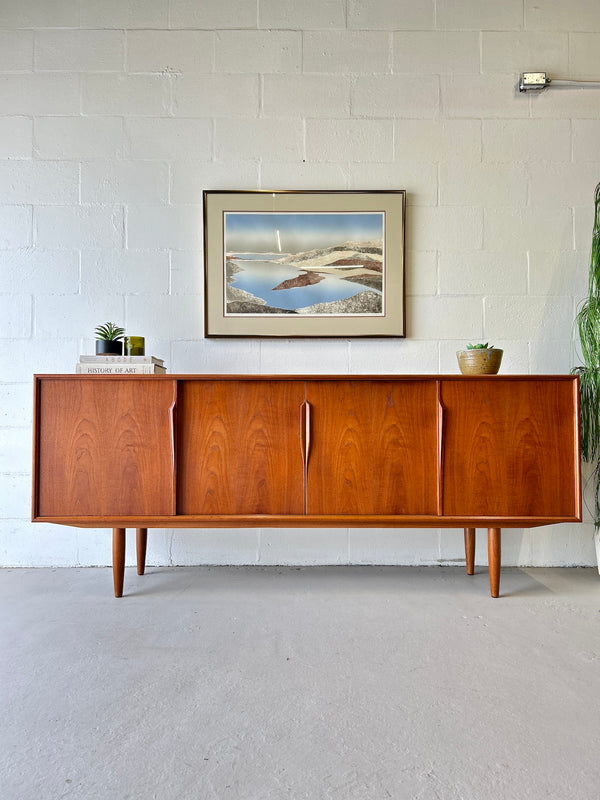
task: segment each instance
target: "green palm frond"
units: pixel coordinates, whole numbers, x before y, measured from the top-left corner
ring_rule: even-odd
[[[574,327],[578,334],[583,364],[571,371],[579,376],[580,386],[580,417],[582,458],[585,462],[594,464],[594,520],[596,528],[600,530],[600,182],[595,188],[594,205],[595,212],[589,270],[588,295],[577,313]]]

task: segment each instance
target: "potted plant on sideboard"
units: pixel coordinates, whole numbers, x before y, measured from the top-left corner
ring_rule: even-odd
[[[469,343],[465,350],[461,350],[457,351],[457,358],[461,374],[470,375],[497,374],[499,370],[503,354],[503,350],[482,343],[474,344]]]
[[[125,329],[110,322],[96,326],[94,333],[96,337],[95,349],[96,355],[122,355],[123,351],[123,344],[122,340],[125,333]]]
[[[594,201],[594,220],[588,282],[588,295],[581,305],[575,318],[574,332],[578,334],[582,365],[575,367],[571,372],[578,375],[580,380],[580,410],[581,450],[583,461],[592,465],[594,509],[595,540],[598,568],[600,573],[600,183],[596,186]]]

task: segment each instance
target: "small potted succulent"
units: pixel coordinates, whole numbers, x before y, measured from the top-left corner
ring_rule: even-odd
[[[474,344],[468,343],[465,350],[457,351],[457,357],[460,370],[462,374],[471,375],[497,374],[499,370],[503,354],[503,350],[495,348],[487,343],[480,343]]]
[[[122,340],[125,333],[125,329],[110,322],[96,326],[94,333],[96,337],[95,348],[96,355],[122,355],[123,351],[123,344]]]

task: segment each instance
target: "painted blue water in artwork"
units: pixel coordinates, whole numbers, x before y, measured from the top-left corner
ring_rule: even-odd
[[[347,299],[366,290],[366,286],[334,277],[324,276],[322,281],[311,286],[274,290],[281,282],[301,275],[305,271],[286,264],[281,264],[271,261],[257,260],[256,257],[247,258],[245,253],[242,257],[236,255],[234,263],[243,269],[233,275],[232,285],[264,300],[269,306],[288,310],[294,310],[315,304]]]

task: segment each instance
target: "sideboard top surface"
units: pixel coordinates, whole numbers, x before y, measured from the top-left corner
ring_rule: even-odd
[[[378,381],[405,380],[410,381],[437,380],[478,381],[487,380],[502,381],[551,380],[579,381],[577,376],[568,374],[514,374],[469,376],[451,373],[445,374],[370,374],[263,374],[244,373],[240,374],[219,373],[213,374],[194,373],[136,374],[105,374],[99,375],[67,373],[53,374],[40,373],[34,375],[34,380],[66,380],[70,379],[85,380],[150,380],[154,381],[175,380],[200,380],[247,381],[251,380],[270,381],[284,381],[288,380],[305,381]]]

